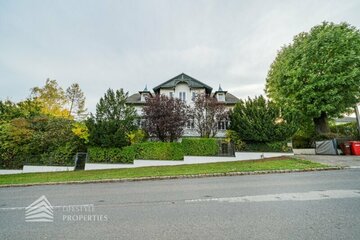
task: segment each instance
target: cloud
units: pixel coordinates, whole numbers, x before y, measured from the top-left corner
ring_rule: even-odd
[[[146,84],[151,88],[182,72],[186,73],[215,88],[220,84],[226,90],[241,98],[262,94],[268,69],[282,45],[290,43],[294,35],[307,30],[325,20],[337,22],[346,21],[359,28],[360,24],[360,2],[355,0],[343,1],[332,0],[328,1],[250,1],[165,1],[161,0],[141,1],[36,1],[5,1],[0,2],[0,98],[10,97],[16,101],[27,97],[31,87],[43,85],[46,78],[56,79],[65,88],[74,82],[78,82],[85,93],[89,110],[94,111],[96,102],[105,92],[107,88],[123,88],[131,93],[141,90]]]

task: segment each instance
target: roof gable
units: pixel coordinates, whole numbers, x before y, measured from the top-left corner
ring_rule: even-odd
[[[211,87],[205,84],[200,81],[189,76],[183,73],[182,73],[177,76],[176,76],[165,82],[153,88],[153,90],[156,94],[162,88],[175,88],[178,83],[183,82],[187,83],[188,84],[190,88],[205,88],[205,89],[207,93],[211,93],[212,89]]]

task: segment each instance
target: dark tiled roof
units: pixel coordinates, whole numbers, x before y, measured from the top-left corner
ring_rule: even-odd
[[[180,82],[186,82],[189,86],[191,88],[205,88],[207,93],[210,93],[212,90],[213,89],[209,86],[203,83],[198,80],[191,77],[183,73],[181,73],[181,74],[159,85],[153,88],[153,90],[156,94],[161,88],[175,88],[176,85]]]
[[[141,104],[144,102],[141,102],[141,97],[140,93],[136,93],[132,95],[127,98],[126,102],[130,104]]]
[[[211,87],[203,83],[198,80],[191,77],[183,73],[181,73],[181,74],[153,88],[153,89],[155,93],[159,93],[160,89],[163,88],[175,88],[178,83],[182,82],[186,82],[189,86],[191,88],[205,88],[207,94],[211,94],[214,97],[214,93],[212,94],[211,93],[212,89]],[[141,97],[140,93],[145,91],[150,93],[151,92],[147,91],[147,87],[145,87],[144,91],[141,91],[132,95],[127,98],[127,103],[132,104],[138,104],[140,105],[145,103],[141,101]],[[240,101],[238,98],[231,94],[227,92],[222,90],[220,84],[219,86],[219,90],[215,92],[222,92],[226,94],[225,97],[225,104],[227,104],[231,105],[236,103]]]
[[[225,94],[225,104],[230,105],[235,104],[240,101],[238,98],[231,94],[227,92]],[[210,95],[214,97],[215,97],[215,93],[213,94]]]
[[[225,96],[225,100],[226,104],[235,104],[239,102],[241,100],[239,99],[235,96],[227,92]]]

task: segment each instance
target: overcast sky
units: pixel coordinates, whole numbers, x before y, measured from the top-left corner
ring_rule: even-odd
[[[221,0],[217,1],[183,0],[176,1],[138,0],[118,1],[63,0],[59,1],[49,0],[36,1],[32,0],[0,0],[0,99],[22,100],[29,96],[29,89],[35,86],[43,86],[46,78],[55,79],[65,89],[74,82],[79,83],[87,98],[87,107],[93,111],[98,100],[108,88],[118,89],[123,88],[131,94],[143,89],[146,84],[151,88],[183,72],[217,89],[219,84],[226,90],[241,98],[263,94],[264,85],[268,69],[282,45],[290,43],[295,35],[325,21],[340,22],[345,21],[360,29],[360,0],[333,1],[329,0],[266,1],[240,0],[231,1]]]

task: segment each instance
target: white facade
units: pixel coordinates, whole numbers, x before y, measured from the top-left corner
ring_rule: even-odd
[[[209,94],[214,97],[220,102],[224,102],[227,111],[234,107],[236,102],[240,100],[236,98],[236,97],[222,90],[219,85],[219,90],[212,93],[212,88],[205,84],[185,74],[181,74],[173,78],[154,88],[154,92],[152,93],[145,88],[144,91],[140,91],[138,94],[131,95],[128,99],[128,103],[131,103],[135,108],[138,115],[140,116],[143,114],[142,109],[146,101],[146,96],[158,94],[181,99],[189,106],[192,107],[194,106],[194,100],[197,95],[205,94]],[[194,123],[190,119],[184,130],[184,136],[200,136],[195,129]],[[218,131],[216,137],[224,137],[229,122],[219,122],[218,125]]]
[[[192,106],[194,105],[194,101],[193,100],[195,96],[201,94],[205,94],[205,89],[191,89],[187,83],[178,83],[174,89],[160,89],[160,93],[161,95],[165,95],[169,97],[173,97],[178,98],[184,100],[186,104]]]

